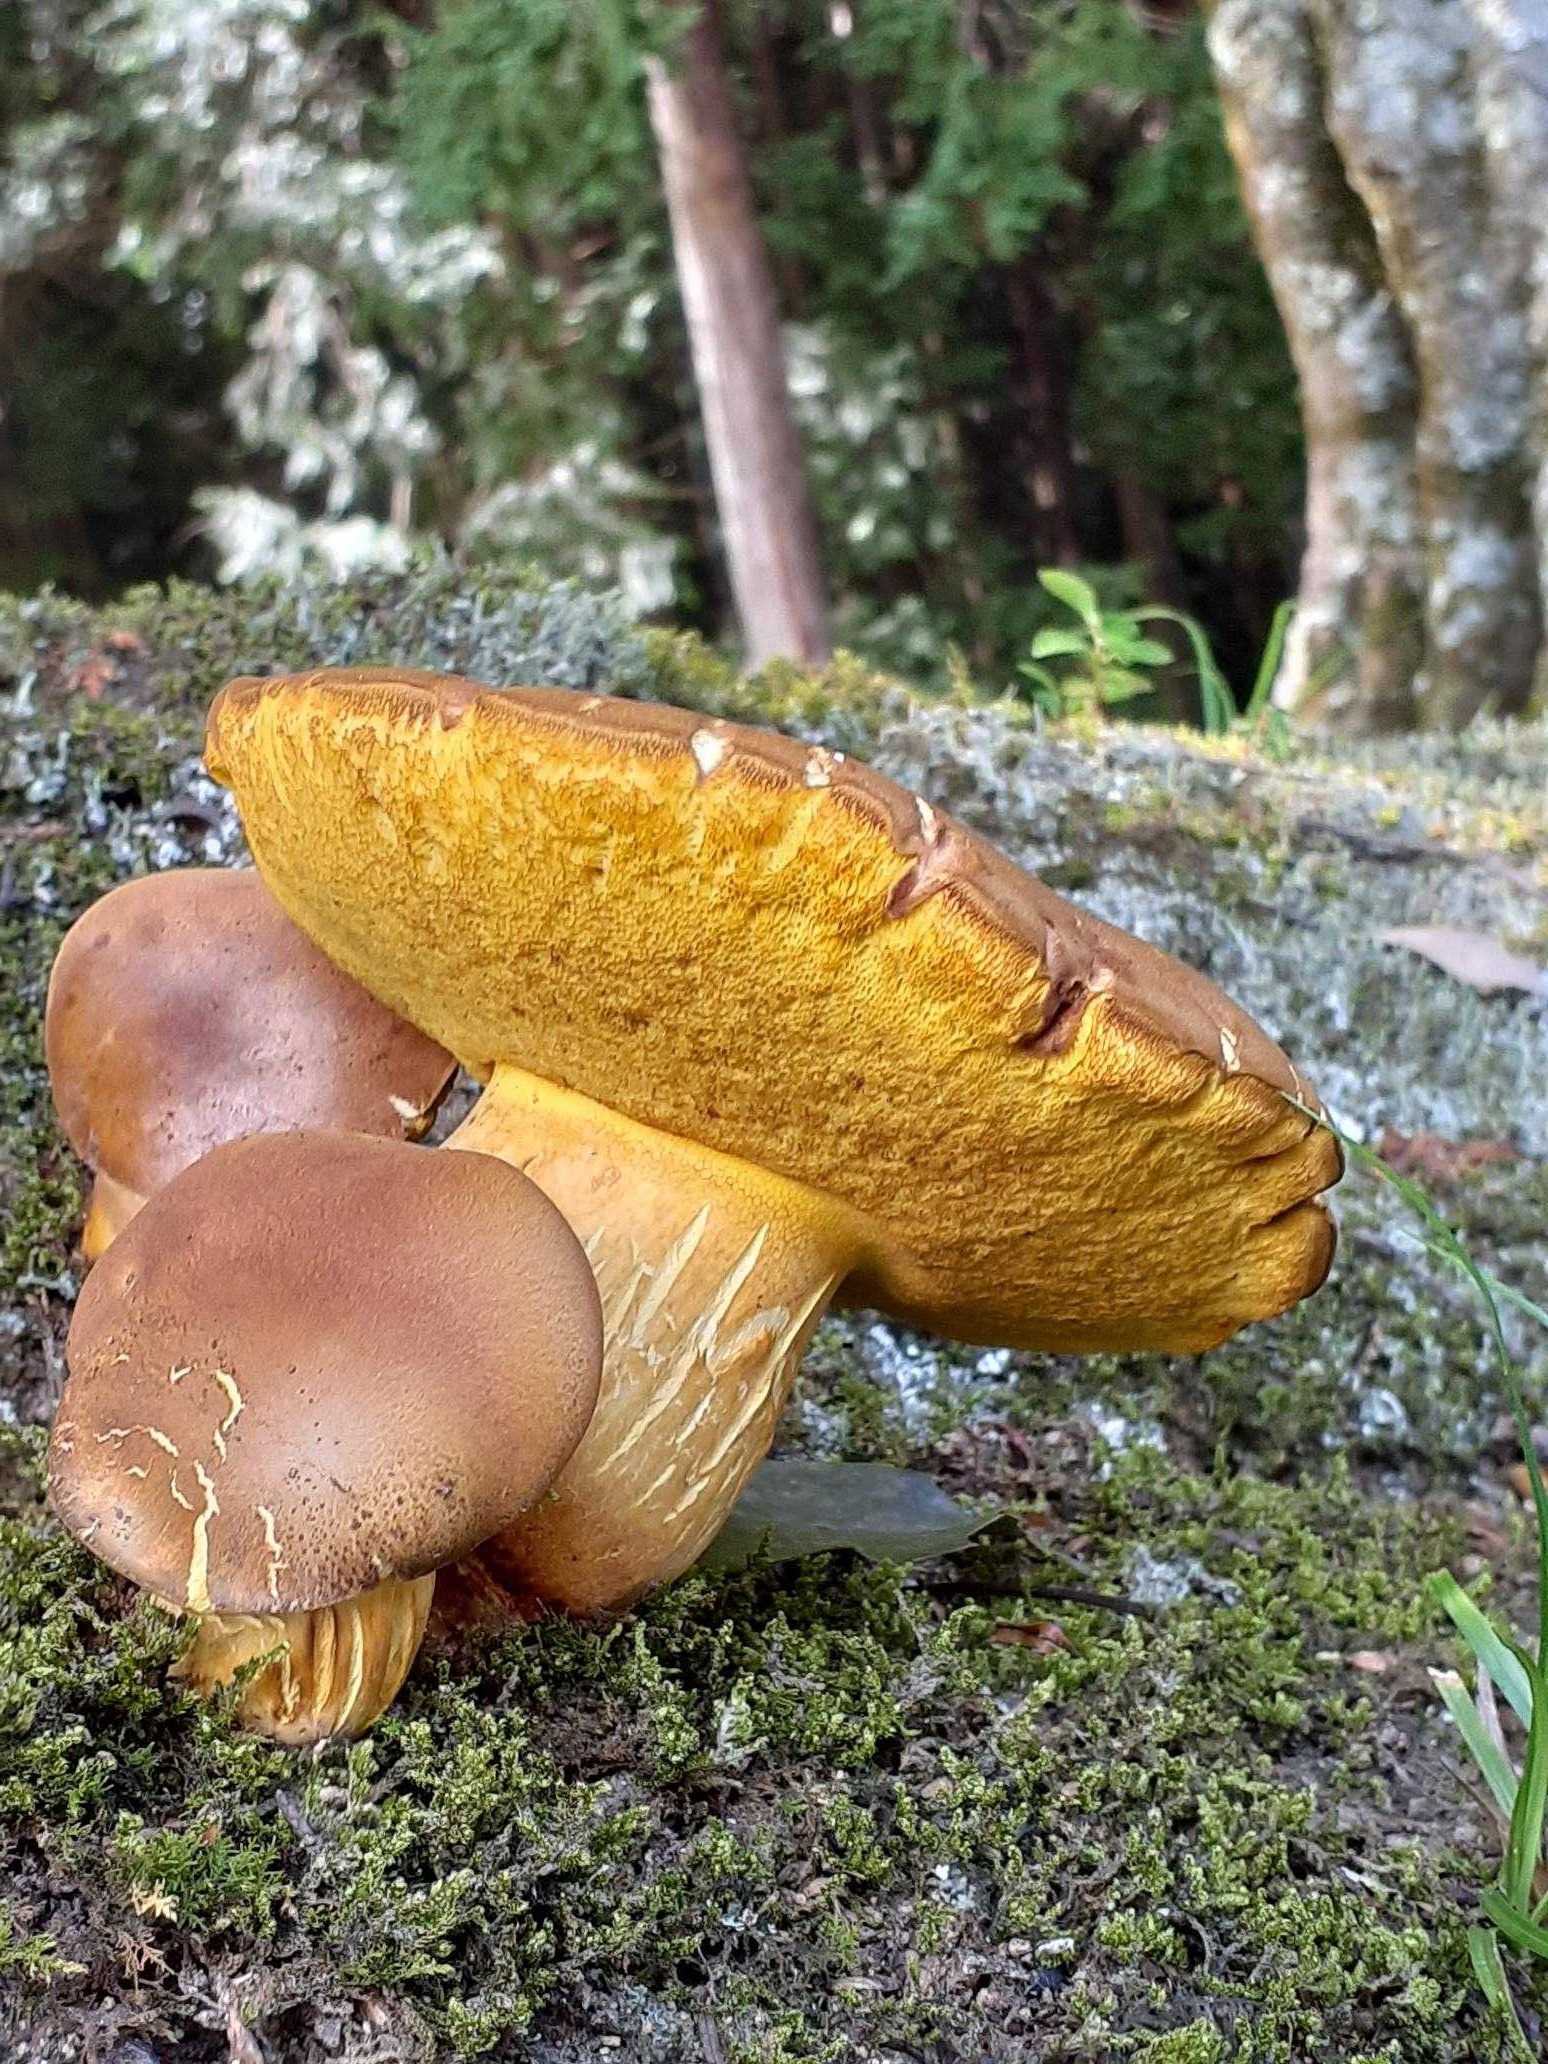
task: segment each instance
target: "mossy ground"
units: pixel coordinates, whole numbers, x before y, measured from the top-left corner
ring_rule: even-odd
[[[1151,731],[1039,736],[1007,710],[923,703],[847,664],[812,682],[779,668],[744,684],[693,643],[635,633],[603,604],[448,567],[362,591],[211,597],[186,588],[94,615],[52,599],[0,606],[0,1176],[0,1416],[0,2031],[5,2058],[305,2063],[482,2053],[530,2060],[1145,2059],[1149,2064],[1489,2060],[1502,2053],[1470,1981],[1462,1932],[1493,1841],[1424,1674],[1451,1649],[1418,1597],[1427,1569],[1498,1567],[1507,1601],[1526,1560],[1476,1314],[1410,1250],[1379,1192],[1347,1185],[1341,1265],[1318,1300],[1203,1362],[1054,1362],[949,1349],[847,1313],[822,1328],[786,1432],[793,1448],[911,1462],[1007,1515],[961,1556],[906,1573],[830,1558],[680,1582],[614,1628],[542,1625],[480,1652],[432,1655],[367,1742],[295,1757],[246,1738],[163,1682],[179,1635],[49,1527],[36,1501],[37,1431],[58,1395],[81,1181],[49,1115],[37,1034],[49,958],[70,917],[124,872],[238,854],[236,826],[196,765],[202,706],[232,672],[376,658],[672,697],[820,735],[921,786],[1095,906],[1204,964],[1283,1035],[1349,1126],[1441,1137],[1442,1201],[1502,1273],[1542,1294],[1548,1037],[1535,1004],[1477,997],[1376,941],[1384,925],[1445,919],[1540,941],[1548,935],[1542,735],[1342,751],[1304,740],[1291,762]],[[1466,1140],[1510,1151],[1470,1171],[1449,1150]]]

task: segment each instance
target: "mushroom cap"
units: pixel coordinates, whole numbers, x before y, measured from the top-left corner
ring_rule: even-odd
[[[416,1578],[469,1553],[538,1498],[578,1444],[596,1404],[601,1358],[601,1309],[587,1257],[560,1214],[527,1178],[495,1158],[328,1132],[257,1135],[216,1149],[159,1190],[86,1278],[67,1341],[68,1376],[49,1450],[49,1495],[64,1524],[115,1570],[172,1603],[194,1611],[282,1612],[328,1606],[389,1578]]]
[[[234,791],[257,862],[281,902],[332,958],[482,1076],[504,1061],[663,1129],[839,1198],[852,1208],[858,1263],[843,1294],[960,1338],[1048,1348],[1200,1350],[1316,1289],[1332,1259],[1333,1227],[1316,1199],[1341,1173],[1336,1143],[1284,1098],[1310,1096],[1275,1044],[1203,975],[1067,903],[946,813],[842,755],[682,710],[560,690],[492,690],[456,678],[402,671],[328,670],[228,685],[210,712],[207,764]]]
[[[116,887],[88,909],[66,933],[51,974],[45,1028],[47,1062],[59,1121],[82,1159],[132,1191],[149,1195],[209,1149],[252,1132],[331,1126],[398,1139],[413,1131],[440,1095],[454,1065],[450,1055],[381,1004],[327,958],[285,914],[253,869],[184,869],[135,878]]]

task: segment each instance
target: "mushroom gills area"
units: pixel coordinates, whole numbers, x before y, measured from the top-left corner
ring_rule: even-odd
[[[97,1261],[145,1204],[145,1196],[99,1170],[93,1180],[87,1216],[81,1234],[82,1255],[89,1264]]]
[[[448,1148],[497,1155],[525,1173],[558,1206],[582,1242],[597,1278],[603,1308],[604,1356],[600,1400],[583,1440],[543,1500],[480,1552],[501,1583],[579,1613],[619,1607],[687,1568],[713,1539],[748,1475],[767,1452],[808,1339],[834,1291],[864,1252],[864,1224],[848,1206],[762,1169],[650,1128],[514,1068],[501,1066]]]
[[[169,1672],[205,1696],[232,1682],[240,1668],[277,1649],[281,1651],[240,1689],[237,1714],[244,1725],[284,1744],[303,1745],[334,1736],[355,1736],[364,1732],[390,1703],[404,1681],[422,1639],[434,1589],[434,1576],[389,1580],[359,1595],[316,1610],[269,1614],[201,1614],[194,1643]]]

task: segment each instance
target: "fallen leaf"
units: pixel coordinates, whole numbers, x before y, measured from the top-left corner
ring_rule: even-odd
[[[701,1567],[733,1569],[761,1554],[774,1562],[836,1549],[851,1549],[874,1561],[910,1562],[952,1552],[965,1546],[994,1516],[973,1514],[946,1494],[930,1476],[881,1464],[855,1464],[795,1458],[765,1462],[750,1478],[721,1532],[701,1559]]]
[[[1022,1647],[1035,1654],[1048,1655],[1061,1651],[1071,1651],[1072,1645],[1060,1624],[1049,1619],[1025,1622],[997,1621],[990,1633],[992,1644]]]
[[[1484,993],[1513,990],[1535,995],[1548,995],[1548,972],[1534,961],[1510,949],[1501,939],[1457,926],[1393,928],[1377,934],[1378,942],[1398,946],[1426,958],[1448,975]]]
[[[1518,1150],[1504,1140],[1450,1140],[1432,1133],[1405,1135],[1389,1128],[1383,1132],[1377,1146],[1382,1158],[1400,1174],[1415,1175],[1432,1184],[1450,1182],[1486,1166],[1512,1162],[1522,1158]]]

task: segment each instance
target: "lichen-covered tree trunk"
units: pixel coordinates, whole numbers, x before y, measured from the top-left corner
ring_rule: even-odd
[[[1416,452],[1425,557],[1426,663],[1422,691],[1424,713],[1440,723],[1463,724],[1485,704],[1519,709],[1530,693],[1539,629],[1525,438],[1528,371],[1523,285],[1512,273],[1486,175],[1473,72],[1474,23],[1464,0],[1313,0],[1323,40],[1329,126],[1369,218],[1412,341],[1421,397]]]
[[[1415,450],[1417,386],[1407,331],[1385,279],[1370,223],[1353,195],[1322,115],[1323,81],[1314,30],[1305,0],[1221,0],[1211,14],[1210,43],[1222,94],[1229,143],[1299,377],[1307,447],[1306,536],[1298,610],[1279,685],[1283,699],[1335,719],[1396,728],[1412,717],[1414,686],[1423,656],[1423,611]]]
[[[1542,0],[1467,0],[1476,33],[1474,68],[1485,159],[1503,257],[1525,292],[1530,378],[1526,431],[1537,554],[1538,578],[1544,621],[1548,624],[1548,238],[1543,231],[1548,204],[1548,5]],[[1539,654],[1538,692],[1548,689],[1548,665]]]
[[[1298,370],[1308,453],[1306,536],[1298,625],[1279,684],[1279,699],[1355,728],[1388,728],[1413,720],[1458,726],[1482,708],[1517,711],[1529,700],[1541,636],[1533,420],[1543,388],[1529,348],[1525,256],[1540,249],[1547,223],[1503,204],[1486,110],[1515,85],[1514,60],[1502,47],[1492,82],[1481,68],[1478,14],[1489,8],[1542,17],[1541,0],[1214,0],[1209,31],[1233,154]]]
[[[755,211],[712,6],[707,4],[681,35],[669,59],[652,59],[648,69],[649,113],[659,152],[721,532],[747,658],[753,666],[775,657],[821,660],[830,649],[816,524],[791,409],[771,269]]]

